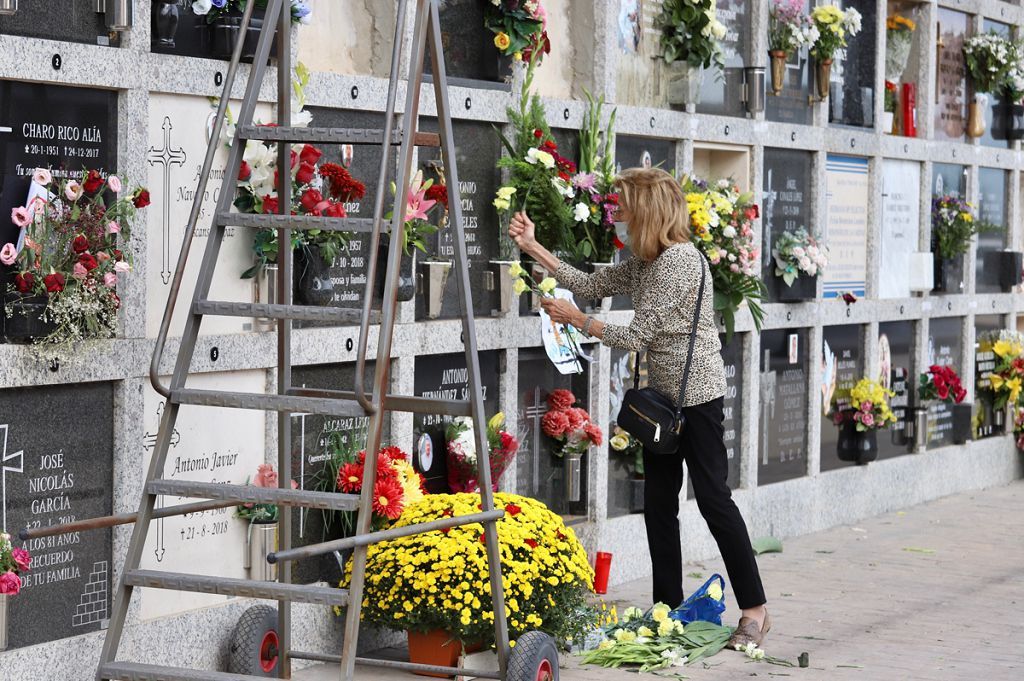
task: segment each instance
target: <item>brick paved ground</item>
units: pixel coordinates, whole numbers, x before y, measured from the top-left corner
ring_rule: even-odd
[[[691,679],[790,678],[817,681],[856,679],[866,681],[1024,680],[1024,501],[1024,481],[1005,487],[963,494],[785,542],[784,553],[761,556],[760,562],[775,626],[765,647],[770,655],[795,660],[802,651],[810,653],[810,669],[789,668],[750,662],[739,653],[724,651],[704,664],[677,670]],[[567,656],[561,672],[562,681],[636,681],[637,674],[580,666]],[[650,594],[645,581],[628,584],[608,596],[616,602],[646,604]],[[338,679],[336,668],[320,667],[295,674],[300,681],[325,681]],[[416,678],[405,674],[359,671],[359,679],[387,681]],[[717,561],[691,565],[687,571],[706,575],[723,568]],[[730,607],[727,621],[734,623],[737,611]]]

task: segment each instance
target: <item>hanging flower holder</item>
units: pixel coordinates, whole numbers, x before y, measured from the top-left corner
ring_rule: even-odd
[[[435,319],[439,317],[442,310],[443,294],[452,265],[451,261],[428,261],[420,264],[426,317],[430,319]]]
[[[773,50],[769,52],[771,67],[771,91],[774,96],[780,96],[783,92],[787,58],[787,53],[782,50]]]
[[[277,565],[268,563],[267,556],[277,550],[278,542],[278,523],[257,523],[253,522],[248,525],[243,555],[244,566],[249,572],[249,579],[256,581],[277,581]]]
[[[14,293],[8,293],[3,296],[3,311],[0,311],[0,318],[3,322],[3,336],[7,343],[29,343],[35,340],[45,338],[56,330],[56,325],[46,314],[49,298],[45,296],[35,295],[27,296]],[[11,315],[6,314],[9,307]]]

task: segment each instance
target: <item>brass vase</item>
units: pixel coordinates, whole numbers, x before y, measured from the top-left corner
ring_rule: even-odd
[[[823,101],[828,98],[830,87],[830,79],[831,69],[833,62],[832,58],[816,62],[816,81],[819,100]]]
[[[967,135],[972,138],[976,138],[980,137],[984,134],[986,129],[984,115],[985,102],[974,101],[968,104],[968,119],[966,131]]]
[[[771,87],[773,95],[778,96],[782,93],[783,88],[787,56],[786,52],[782,50],[773,50],[769,52],[771,63]]]

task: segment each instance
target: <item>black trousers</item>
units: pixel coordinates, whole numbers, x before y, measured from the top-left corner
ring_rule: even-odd
[[[644,491],[646,532],[653,566],[653,600],[675,607],[684,600],[682,559],[678,517],[680,492],[683,480],[683,460],[686,462],[699,510],[717,543],[740,608],[751,608],[765,603],[766,599],[745,523],[732,498],[727,482],[728,464],[723,435],[723,397],[702,404],[684,408],[687,424],[680,450],[673,455],[659,455],[644,451],[645,481]]]

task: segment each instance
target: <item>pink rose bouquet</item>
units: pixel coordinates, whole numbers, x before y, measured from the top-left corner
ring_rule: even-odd
[[[256,524],[265,524],[277,522],[279,515],[278,507],[273,504],[257,504],[247,503],[236,507],[235,517],[243,519]],[[251,484],[265,488],[278,488],[279,476],[273,465],[267,464],[262,464],[258,466],[255,478],[251,480]],[[292,479],[291,484],[292,489],[298,489],[298,484]],[[250,484],[250,480],[246,479],[246,484]]]
[[[22,548],[14,548],[9,534],[0,533],[0,595],[16,596],[20,593],[22,586],[21,574],[30,569],[31,559],[29,552]]]

